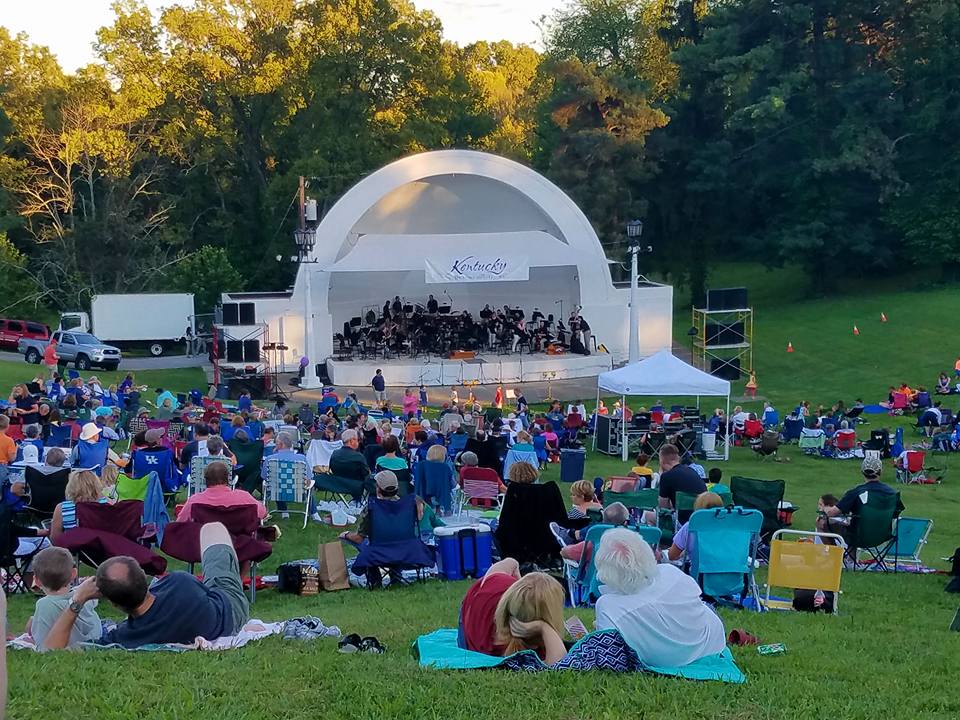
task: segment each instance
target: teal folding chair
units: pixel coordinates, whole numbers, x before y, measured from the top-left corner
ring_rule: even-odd
[[[743,608],[748,597],[753,597],[754,607],[759,608],[759,596],[754,577],[754,567],[764,515],[757,510],[731,507],[699,510],[692,514],[688,526],[690,535],[695,541],[693,550],[690,554],[690,574],[699,584],[705,597],[718,602],[733,602]]]
[[[902,565],[911,565],[918,568],[923,565],[919,555],[927,541],[933,525],[933,521],[928,519],[901,517],[895,521],[895,536],[889,543],[883,554],[885,563],[893,562],[895,570]]]
[[[569,592],[571,603],[575,607],[582,604],[592,604],[599,596],[599,582],[596,575],[596,568],[593,560],[603,533],[616,527],[607,523],[590,526],[584,539],[584,547],[579,563],[565,560]],[[645,526],[627,528],[636,532],[649,544],[653,547],[655,554],[658,548],[660,539],[660,532],[658,528]]]

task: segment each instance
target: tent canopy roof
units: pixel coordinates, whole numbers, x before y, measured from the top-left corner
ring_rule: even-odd
[[[664,350],[644,360],[598,376],[598,388],[621,395],[645,396],[729,396],[731,387],[729,382],[697,369],[677,358],[669,350]]]

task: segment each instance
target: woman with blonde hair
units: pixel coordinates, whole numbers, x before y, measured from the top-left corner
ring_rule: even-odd
[[[554,664],[564,657],[566,650],[562,638],[564,627],[563,609],[564,597],[563,587],[553,578],[544,573],[533,572],[512,583],[498,602],[494,617],[497,643],[502,647],[504,657],[524,650],[533,650],[548,664]]]
[[[65,490],[65,500],[56,506],[51,523],[50,532],[50,537],[53,542],[64,531],[78,527],[76,509],[77,503],[90,502],[107,503],[108,501],[103,495],[104,488],[100,477],[95,473],[89,470],[71,471]]]
[[[415,485],[416,493],[433,508],[442,508],[446,513],[453,510],[452,489],[457,485],[452,466],[447,461],[447,449],[441,444],[429,445],[424,460],[415,464],[417,477]]]
[[[603,510],[602,504],[597,501],[593,484],[587,480],[581,480],[573,483],[570,487],[570,493],[572,505],[568,513],[568,519],[584,519],[588,518],[587,510]]]

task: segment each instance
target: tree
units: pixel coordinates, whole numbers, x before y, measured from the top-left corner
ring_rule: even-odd
[[[193,293],[195,297],[195,308],[198,314],[212,312],[224,292],[235,292],[243,290],[245,286],[243,278],[231,262],[230,257],[224,247],[204,246],[194,253],[181,259],[169,272],[169,288],[178,292]]]

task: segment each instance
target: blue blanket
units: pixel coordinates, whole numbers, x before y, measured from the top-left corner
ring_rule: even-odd
[[[725,648],[720,654],[705,657],[683,667],[655,667],[644,664],[616,630],[604,630],[590,633],[576,643],[562,660],[551,666],[546,664],[532,651],[525,651],[506,657],[496,657],[463,649],[457,646],[457,629],[441,629],[417,639],[413,646],[413,651],[421,666],[439,669],[472,669],[495,668],[534,672],[555,669],[586,670],[605,670],[617,672],[643,672],[694,680],[713,680],[739,684],[747,682],[745,676],[735,663],[729,649]]]

